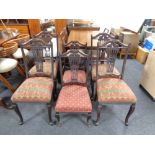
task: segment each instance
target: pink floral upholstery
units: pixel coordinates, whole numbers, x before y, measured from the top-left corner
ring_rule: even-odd
[[[60,92],[56,105],[55,110],[57,112],[91,112],[92,110],[92,106],[91,102],[87,88],[82,86],[76,85],[67,85],[69,86],[64,86]]]
[[[51,62],[50,62],[46,61],[48,62],[43,62],[43,71],[47,77],[51,77],[51,70],[52,72],[51,66]],[[36,70],[36,66],[34,66],[30,69],[29,73],[30,77],[32,77],[36,76],[37,71]],[[57,74],[58,67],[58,63],[55,62],[54,65],[54,80],[56,78]]]
[[[52,79],[51,79],[47,77],[33,77],[25,80],[19,87],[12,96],[11,98],[12,102],[16,103],[17,102],[40,102],[49,103],[51,100],[51,98],[53,90],[53,83]]]
[[[106,69],[106,65],[104,64],[99,64],[98,67],[98,75],[102,76],[106,75],[107,70]],[[92,65],[92,78],[95,82],[96,78],[96,64]],[[113,72],[113,74],[119,77],[120,75],[119,71],[114,67]]]
[[[111,102],[115,102],[132,103],[136,103],[136,97],[132,91],[129,87],[123,80],[116,78],[102,78],[97,81],[97,94],[98,102],[105,102],[107,103]]]
[[[77,77],[78,76],[77,78],[79,82],[85,83],[86,81],[86,75],[85,71],[79,70],[78,71]],[[70,70],[66,70],[68,71],[65,71],[63,77],[63,81],[66,83],[71,81],[71,78],[72,74]]]

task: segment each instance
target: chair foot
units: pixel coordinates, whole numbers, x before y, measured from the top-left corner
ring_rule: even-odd
[[[47,105],[48,109],[48,113],[49,121],[49,125],[53,126],[51,125],[53,125],[52,116],[52,107],[51,103],[48,103]]]
[[[18,124],[21,125],[25,124],[24,123],[23,118],[17,104],[13,104],[14,108],[15,111],[18,116],[19,116],[20,120]]]
[[[90,127],[91,125],[91,113],[88,113],[87,118],[87,126]]]
[[[130,116],[131,116],[135,109],[135,104],[132,104],[130,107],[130,108],[126,116],[125,121],[125,126],[128,126],[128,120]]]
[[[94,120],[94,125],[97,126],[99,125],[100,118],[102,107],[103,109],[103,106],[99,104],[97,108],[97,118],[95,122]]]
[[[56,120],[56,125],[59,127],[63,126],[62,125],[60,122],[60,116],[59,112],[56,112],[55,116]]]

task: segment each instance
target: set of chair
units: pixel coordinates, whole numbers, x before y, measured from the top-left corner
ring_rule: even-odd
[[[55,37],[58,47],[58,40],[56,35],[53,35],[48,32],[42,32],[33,38],[25,42],[20,45],[24,60],[25,69],[26,75],[26,79],[17,89],[13,94],[11,98],[12,102],[17,105],[17,103],[43,103],[47,104],[48,110],[49,125],[58,124],[56,125],[61,126],[61,120],[60,122],[61,113],[86,113],[87,115],[86,122],[88,126],[92,123],[91,118],[93,107],[93,103],[96,102],[98,106],[97,107],[97,117],[93,124],[99,125],[101,111],[105,105],[109,105],[114,104],[122,105],[123,104],[130,105],[129,111],[125,119],[125,125],[128,125],[128,119],[135,109],[136,97],[130,88],[125,82],[123,78],[127,57],[127,53],[129,46],[123,44],[114,37],[109,34],[105,33],[100,33],[99,35],[91,37],[92,43],[92,49],[87,51],[87,45],[80,44],[77,40],[64,45],[66,51],[62,53],[58,52],[58,48],[56,49],[53,48],[53,40]],[[117,55],[120,49],[124,49],[126,51],[126,55],[124,58],[121,72],[118,71],[115,66]],[[24,49],[29,49],[30,53],[32,53],[34,61],[34,66],[29,69],[28,66],[28,62],[25,58],[25,54]],[[98,39],[98,44],[96,49],[93,48],[93,39]],[[55,116],[56,120],[52,120],[52,106],[55,110]],[[18,113],[20,118],[20,124],[24,123],[20,110]]]

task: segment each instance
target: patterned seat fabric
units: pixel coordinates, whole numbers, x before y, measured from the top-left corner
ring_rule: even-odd
[[[76,85],[67,85],[69,86],[64,86],[61,90],[56,104],[55,111],[58,112],[91,112],[92,110],[92,106],[91,102],[87,88],[82,86]]]
[[[11,98],[12,102],[16,103],[17,102],[40,102],[49,103],[51,100],[51,98],[53,90],[53,80],[47,77],[33,77],[25,80],[19,87],[12,96]]]
[[[98,67],[98,75],[102,76],[106,75],[106,71],[107,73],[106,69],[106,65],[104,64],[99,64]],[[92,78],[95,82],[96,78],[96,64],[93,64],[92,67]],[[119,71],[114,67],[113,72],[113,74],[119,77],[120,75]]]
[[[44,74],[48,77],[51,77],[51,70],[52,72],[51,66],[51,62],[46,61],[48,62],[43,62],[43,70]],[[32,77],[36,76],[37,71],[36,70],[36,66],[34,66],[30,69],[29,74],[29,76]],[[54,65],[54,80],[56,78],[57,74],[58,67],[58,63],[55,62]]]
[[[81,70],[78,70],[77,73],[78,78],[77,76],[77,78],[79,82],[85,83],[86,81],[86,75],[85,71]],[[63,79],[64,83],[66,83],[71,81],[72,73],[70,70],[68,70],[64,72]]]
[[[117,102],[132,103],[136,103],[136,97],[132,91],[129,87],[123,80],[116,78],[102,78],[97,81],[97,92],[98,102]]]

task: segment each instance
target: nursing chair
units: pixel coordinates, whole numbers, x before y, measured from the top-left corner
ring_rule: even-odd
[[[117,40],[113,39],[115,40],[110,40],[106,42],[101,46],[98,44],[97,50],[96,67],[96,81],[95,85],[96,95],[96,100],[98,105],[97,110],[97,118],[95,122],[95,125],[99,125],[101,111],[104,105],[129,105],[130,107],[129,111],[125,119],[125,125],[128,125],[128,120],[132,113],[134,112],[137,99],[133,92],[128,85],[123,79],[128,50],[129,46],[123,44]],[[118,77],[114,72],[115,60],[116,62],[117,55],[120,49],[122,49],[126,51],[126,55],[125,55],[121,71],[119,78]],[[99,65],[103,63],[107,67],[105,68],[106,74],[104,75],[100,75],[99,70]],[[105,58],[105,54],[106,52],[107,56]]]
[[[92,106],[88,89],[89,82],[88,81],[88,75],[89,69],[88,70],[89,60],[89,56],[86,54],[77,49],[71,49],[66,52],[60,55],[59,60],[60,60],[60,64],[61,84],[61,89],[56,102],[55,110],[56,114],[55,116],[57,120],[57,125],[59,126],[61,125],[60,120],[60,113],[86,113],[87,115],[87,123],[89,126],[91,122],[91,118]],[[66,66],[65,67],[66,63],[62,64],[65,59],[69,59],[68,60],[70,67],[68,68],[68,65]],[[64,72],[68,72],[69,71],[71,73],[67,79],[66,81],[65,76]],[[79,70],[84,71],[87,76],[84,76],[78,73]],[[83,61],[85,61],[85,65],[83,65]]]
[[[53,80],[54,76],[53,77],[54,64],[53,66],[54,60],[52,50],[52,44],[47,44],[42,40],[38,38],[33,38],[26,42],[21,44],[21,48],[23,56],[23,58],[25,58],[24,48],[29,47],[32,54],[33,54],[34,62],[36,66],[36,77],[33,77],[29,76],[29,71],[27,62],[26,60],[28,59],[24,59],[24,62],[26,73],[26,79],[18,88],[12,96],[11,99],[13,103],[43,103],[45,104],[46,103],[48,107],[48,111],[49,123],[51,125],[53,125],[53,122],[51,117],[52,105],[53,92],[54,84]],[[51,64],[51,67],[52,71],[50,77],[46,75],[43,71],[44,71],[44,64],[43,66],[44,59],[46,56]],[[21,124],[23,124],[23,121],[21,121]]]

